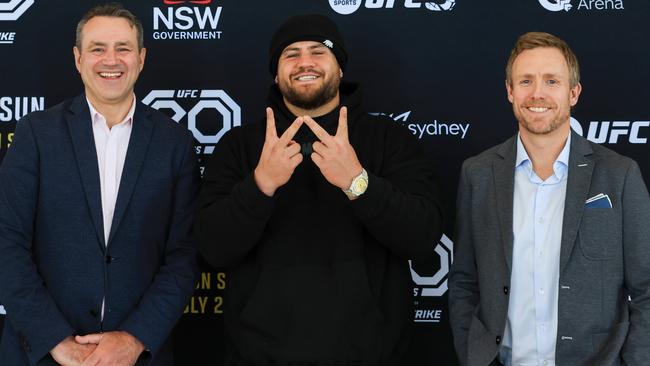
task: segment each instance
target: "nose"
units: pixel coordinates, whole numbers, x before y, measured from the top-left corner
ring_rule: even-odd
[[[544,85],[545,86],[544,80],[539,79],[541,80],[536,80],[532,91],[532,95],[533,99],[542,99],[542,101],[545,97]]]
[[[104,57],[102,59],[102,63],[105,65],[113,65],[117,63],[117,54],[115,50],[109,49],[104,53]]]
[[[299,57],[297,65],[304,68],[305,67],[314,66],[315,64],[314,60],[311,54],[307,53],[302,53]]]

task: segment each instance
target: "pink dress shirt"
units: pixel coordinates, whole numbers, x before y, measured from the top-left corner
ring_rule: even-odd
[[[130,137],[132,128],[134,111],[135,111],[136,99],[134,94],[132,105],[130,110],[123,121],[109,129],[106,119],[96,110],[87,99],[90,111],[95,144],[98,162],[101,192],[101,197],[105,243],[108,245],[108,240],[112,224],[113,216]]]

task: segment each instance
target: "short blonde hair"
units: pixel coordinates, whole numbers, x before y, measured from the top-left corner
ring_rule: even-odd
[[[580,83],[580,74],[578,60],[576,56],[570,48],[567,43],[558,37],[548,33],[542,32],[528,32],[519,37],[515,45],[510,54],[506,68],[506,80],[508,85],[512,85],[512,67],[515,60],[523,51],[543,47],[557,48],[562,53],[569,68],[571,89]]]

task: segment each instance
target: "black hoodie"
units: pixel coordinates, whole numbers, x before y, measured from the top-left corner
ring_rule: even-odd
[[[441,234],[442,218],[430,162],[424,157],[413,135],[389,118],[371,116],[361,110],[358,86],[345,82],[341,86],[341,105],[348,107],[349,140],[369,177],[367,192],[351,202],[342,191],[328,182],[308,156],[296,169],[288,183],[278,189],[272,198],[264,195],[257,187],[253,177],[265,139],[266,122],[233,128],[220,141],[205,169],[197,227],[202,253],[210,264],[229,269],[225,309],[226,325],[232,349],[229,359],[235,365],[398,365],[408,344],[412,317],[412,284],[407,260],[429,256]],[[274,110],[277,132],[280,136],[296,118],[286,107],[277,86],[272,86],[268,103]],[[339,107],[315,120],[332,135],[337,131]],[[304,124],[293,139],[300,143],[314,142],[317,138]]]

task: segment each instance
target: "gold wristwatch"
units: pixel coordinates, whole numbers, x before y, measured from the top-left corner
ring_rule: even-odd
[[[349,188],[343,191],[350,199],[357,198],[365,192],[368,186],[368,174],[364,168],[361,173],[353,179]]]

